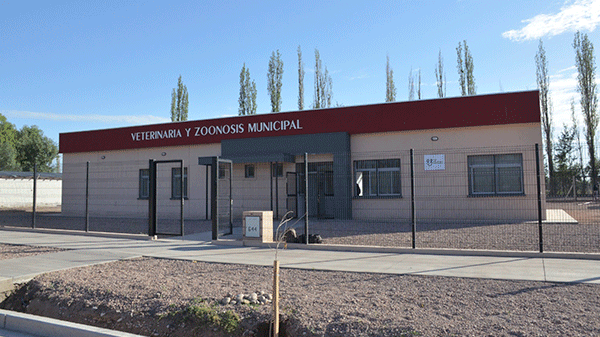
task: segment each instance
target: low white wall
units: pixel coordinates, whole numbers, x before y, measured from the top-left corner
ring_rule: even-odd
[[[0,208],[28,208],[32,207],[33,199],[33,179],[5,178],[0,178]],[[62,180],[38,179],[37,181],[36,206],[57,206],[61,205],[62,186]]]

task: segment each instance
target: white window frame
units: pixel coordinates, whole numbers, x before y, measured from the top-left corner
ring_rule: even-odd
[[[523,161],[522,153],[511,153],[509,154],[477,155],[473,156],[468,156],[467,161],[469,176],[469,195],[478,196],[512,195],[524,195]],[[519,190],[513,191],[499,191],[499,181],[501,174],[500,168],[518,168],[520,172],[519,173],[520,186]],[[475,178],[474,169],[484,168],[491,169],[494,175],[493,180],[494,185],[491,192],[475,192]],[[505,155],[520,155],[520,163],[497,163],[499,157]],[[491,164],[469,164],[469,157],[492,157],[493,159]]]
[[[354,162],[355,174],[355,185],[360,188],[360,193],[355,189],[355,197],[362,198],[393,197],[402,197],[401,184],[401,179],[400,158],[393,158],[393,160],[398,160],[399,164],[397,167],[379,167],[381,160],[359,160]],[[388,186],[387,186],[390,192],[384,192],[381,187],[382,177],[381,172],[398,172],[398,181],[399,189],[398,193],[394,193],[394,189],[393,186],[395,186],[394,174],[390,175],[391,179]],[[358,162],[373,162],[375,167],[363,168],[358,168]],[[365,186],[364,182],[365,176],[368,176],[368,189],[366,192],[364,186]],[[363,173],[368,171],[368,175]]]

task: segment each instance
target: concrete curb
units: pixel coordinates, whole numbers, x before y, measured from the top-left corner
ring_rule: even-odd
[[[114,233],[110,232],[97,232],[91,231],[87,232],[83,231],[62,229],[36,228],[35,229],[24,227],[0,226],[0,229],[9,231],[26,232],[33,232],[49,234],[56,234],[75,235],[84,236],[103,237],[108,238],[125,239],[142,240],[149,241],[157,238],[146,235],[140,234]]]
[[[81,324],[63,321],[55,319],[38,316],[0,309],[0,329],[23,333],[30,334],[42,337],[70,337],[74,336],[83,337],[142,337],[138,335],[89,326]]]
[[[357,252],[380,253],[412,254],[433,255],[475,256],[488,257],[542,258],[565,259],[596,260],[600,260],[600,254],[588,253],[550,252],[520,251],[473,250],[447,249],[437,249],[419,248],[415,249],[409,248],[369,246],[333,245],[323,244],[313,244],[287,243],[287,249],[319,250],[326,251],[334,251]],[[257,241],[227,240],[212,240],[211,243],[217,245],[229,246],[271,248],[275,247],[277,243],[262,243]],[[284,245],[281,245],[282,250]]]

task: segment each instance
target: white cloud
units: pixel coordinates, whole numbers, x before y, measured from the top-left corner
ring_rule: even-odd
[[[82,115],[77,115],[61,114],[42,112],[19,111],[9,110],[1,113],[10,118],[25,119],[50,120],[55,121],[86,122],[125,125],[137,125],[170,122],[170,118],[166,118],[150,115],[100,115],[96,114]]]
[[[571,100],[575,99],[575,112],[577,118],[580,114],[578,103],[579,99],[579,94],[576,89],[577,87],[577,72],[575,68],[568,68],[559,71],[554,75],[550,76],[550,93],[551,97],[554,129],[557,131],[562,129],[562,124],[571,124]]]
[[[552,37],[568,31],[573,32],[579,30],[593,31],[600,22],[600,0],[578,0],[567,5],[565,4],[557,14],[540,14],[532,18],[521,21],[527,24],[523,28],[516,30],[510,30],[502,33],[502,37],[515,41],[522,41],[538,39],[545,36]]]
[[[577,91],[578,80],[577,79],[578,73],[576,67],[571,67],[560,70],[555,74],[550,76],[550,95],[552,106],[553,121],[554,137],[557,138],[564,124],[572,125],[571,108],[571,101],[574,100],[575,116],[578,121],[579,128],[583,129],[583,120],[580,103],[580,95]],[[600,79],[596,79],[596,85],[600,87]]]

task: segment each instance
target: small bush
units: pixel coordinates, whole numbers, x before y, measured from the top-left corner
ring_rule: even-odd
[[[193,304],[187,307],[187,313],[188,317],[193,317],[197,319],[201,322],[222,328],[225,332],[231,333],[237,330],[241,320],[238,314],[229,310],[221,313],[216,307],[210,306],[210,307],[200,302],[200,304]]]

